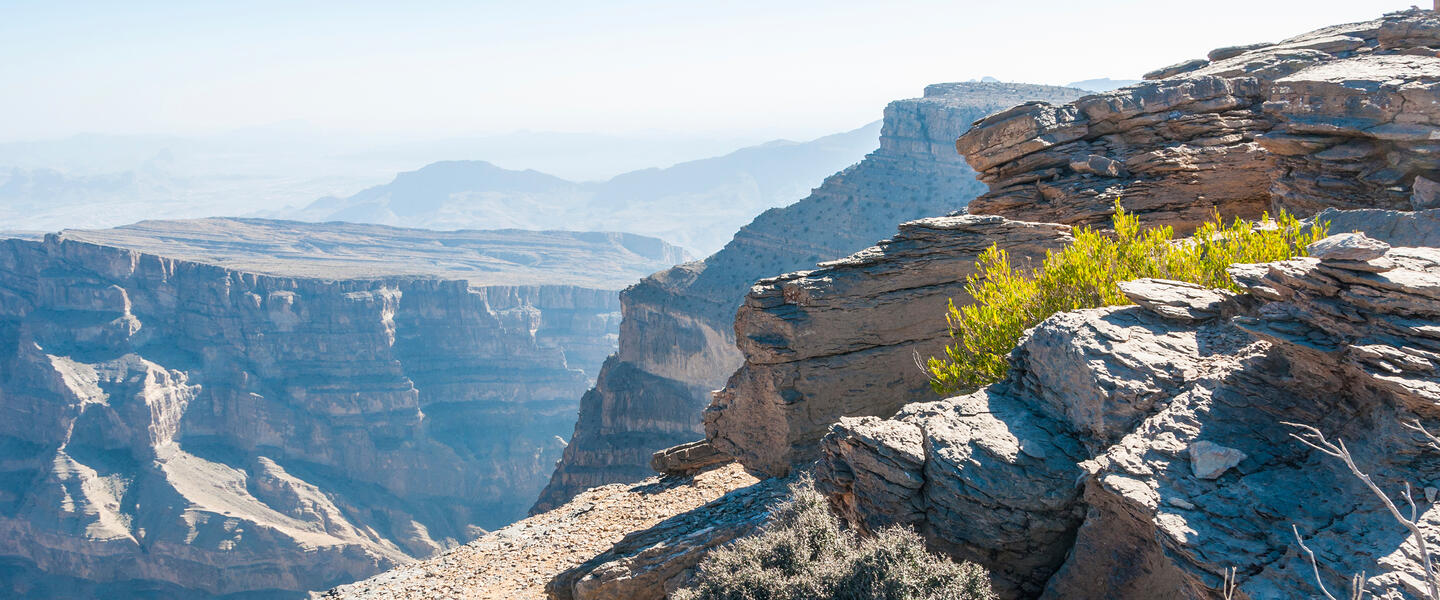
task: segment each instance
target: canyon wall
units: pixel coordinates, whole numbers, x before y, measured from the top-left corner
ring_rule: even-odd
[[[623,315],[618,353],[605,363],[596,386],[583,396],[575,433],[534,511],[555,507],[585,488],[611,483],[637,481],[653,474],[648,465],[652,452],[703,437],[701,414],[710,396],[742,362],[733,331],[734,314],[754,281],[777,274],[811,268],[818,262],[843,257],[893,233],[896,223],[957,211],[984,189],[953,149],[953,141],[978,118],[1028,100],[1068,101],[1084,93],[1070,88],[998,83],[962,83],[930,85],[922,98],[892,102],[886,109],[878,148],[863,161],[826,179],[809,197],[784,208],[771,209],[740,230],[726,247],[703,261],[687,264],[649,277],[622,293]]]
[[[342,583],[467,540],[522,517],[561,451],[581,394],[617,339],[620,286],[683,255],[660,241],[636,236],[534,232],[425,232],[370,226],[213,219],[183,222],[149,222],[117,230],[64,232],[41,239],[0,241],[0,529],[0,595],[62,597],[160,593],[172,598],[252,593],[281,598]]]

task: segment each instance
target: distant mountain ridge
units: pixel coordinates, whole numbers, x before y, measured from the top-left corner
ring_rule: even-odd
[[[325,197],[302,209],[266,215],[308,221],[342,221],[440,229],[475,228],[555,229],[621,231],[658,237],[704,254],[723,247],[733,232],[765,210],[804,196],[827,176],[862,159],[874,146],[881,130],[879,121],[857,129],[805,142],[781,140],[737,150],[726,155],[624,173],[602,182],[575,182],[536,171],[506,169],[484,161],[443,161],[397,175],[393,181],[344,198]]]

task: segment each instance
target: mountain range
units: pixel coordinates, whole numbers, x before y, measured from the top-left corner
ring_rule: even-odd
[[[874,148],[880,132],[879,120],[860,128],[806,142],[778,141],[741,149],[722,156],[623,173],[603,182],[576,182],[532,170],[511,170],[483,161],[443,161],[397,175],[394,180],[347,197],[323,197],[305,208],[266,215],[305,221],[342,221],[437,229],[562,228],[574,230],[619,231],[658,237],[700,253],[712,253],[728,242],[733,232],[762,212],[804,196],[830,174],[856,162]]]

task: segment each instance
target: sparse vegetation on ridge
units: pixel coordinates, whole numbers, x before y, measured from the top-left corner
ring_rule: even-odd
[[[700,565],[695,586],[677,591],[675,600],[807,600],[817,598],[841,600],[992,600],[994,596],[986,571],[972,563],[956,563],[928,552],[919,536],[909,529],[894,527],[864,539],[843,528],[811,481],[804,479],[791,486],[791,499],[775,509],[773,520],[760,533],[711,552]]]
[[[968,278],[966,289],[975,302],[963,306],[949,305],[947,316],[952,342],[947,347],[944,358],[931,357],[927,364],[933,389],[942,396],[968,392],[1003,378],[1009,368],[1005,357],[1016,345],[1025,331],[1058,312],[1131,303],[1117,288],[1120,282],[1143,278],[1162,278],[1239,291],[1224,270],[1231,264],[1269,262],[1305,255],[1305,246],[1328,235],[1324,223],[1306,229],[1298,219],[1282,211],[1273,222],[1267,216],[1257,223],[1237,219],[1227,227],[1219,216],[1201,226],[1190,239],[1175,241],[1171,226],[1141,227],[1138,218],[1117,204],[1111,233],[1081,226],[1074,231],[1075,242],[1058,252],[1049,252],[1039,268],[1028,270],[1012,264],[1007,252],[993,245],[978,257],[976,273]]]

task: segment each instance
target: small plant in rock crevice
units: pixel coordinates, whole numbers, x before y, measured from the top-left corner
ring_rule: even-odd
[[[925,366],[935,392],[942,395],[964,393],[1003,379],[1008,369],[1006,357],[1027,330],[1056,313],[1086,308],[1131,304],[1118,288],[1120,282],[1143,278],[1162,278],[1239,291],[1225,271],[1231,264],[1269,262],[1304,256],[1307,244],[1325,237],[1328,229],[1323,222],[1307,229],[1299,220],[1283,211],[1272,222],[1267,215],[1258,223],[1237,219],[1227,226],[1218,215],[1198,228],[1191,238],[1176,241],[1171,226],[1141,227],[1138,218],[1116,203],[1112,233],[1081,226],[1074,231],[1074,242],[1058,252],[1048,251],[1040,267],[1031,270],[1015,266],[1006,251],[993,245],[978,257],[976,273],[968,278],[965,289],[974,302],[960,307],[951,301],[946,315],[951,339],[943,358],[931,357]]]

